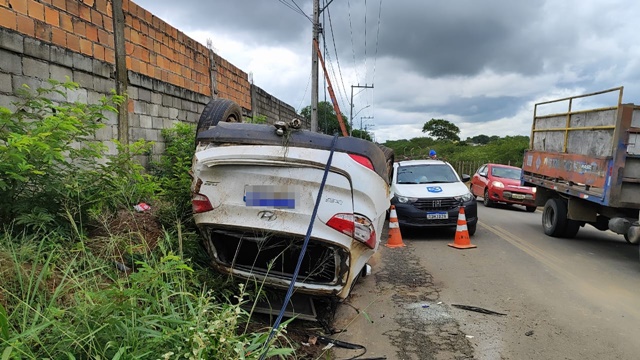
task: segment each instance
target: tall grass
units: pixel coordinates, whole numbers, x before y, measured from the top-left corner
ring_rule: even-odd
[[[60,241],[49,236],[16,239],[6,231],[0,239],[0,277],[4,280],[0,286],[0,354],[2,359],[204,359],[256,359],[267,338],[267,332],[250,333],[242,330],[250,315],[244,308],[248,295],[241,286],[236,299],[219,298],[216,292],[198,281],[194,269],[172,251],[169,237],[153,252],[137,263],[137,271],[126,276],[117,272],[115,267],[90,253],[66,250],[59,246],[46,245]],[[269,356],[285,356],[293,354],[293,349],[271,345]]]
[[[0,230],[0,360],[21,359],[258,359],[268,337],[268,332],[247,332],[251,314],[244,310],[253,295],[243,286],[229,290],[204,267],[198,266],[202,255],[189,210],[188,172],[195,130],[185,125],[164,133],[169,139],[168,153],[156,166],[154,175],[148,173],[133,158],[149,149],[151,143],[118,144],[118,155],[104,156],[102,145],[89,143],[106,112],[116,110],[111,104],[125,101],[122,97],[104,98],[97,106],[62,101],[66,89],[78,89],[78,84],[50,81],[50,88],[30,92],[27,87],[16,112],[0,106],[0,165],[0,221],[5,225]],[[287,342],[283,325],[277,338],[268,345],[269,357],[291,358],[295,352]],[[132,213],[131,207],[140,201],[150,202],[162,217],[159,227],[156,215]],[[58,95],[57,103],[48,97]]]

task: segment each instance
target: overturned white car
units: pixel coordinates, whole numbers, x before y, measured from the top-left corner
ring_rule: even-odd
[[[350,137],[337,138],[300,129],[298,120],[274,125],[242,123],[239,105],[227,100],[214,100],[205,109],[199,123],[196,138],[197,146],[193,161],[192,199],[195,221],[205,239],[205,246],[215,269],[245,279],[255,279],[271,287],[285,289],[289,286],[303,243],[311,224],[310,238],[295,285],[296,293],[318,296],[333,296],[344,299],[359,276],[366,271],[366,263],[378,249],[389,203],[389,173],[393,158],[392,153],[369,141]],[[326,170],[326,180],[317,209],[316,202]],[[333,150],[331,164],[327,165]]]

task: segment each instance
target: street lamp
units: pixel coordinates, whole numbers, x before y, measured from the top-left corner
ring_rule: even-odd
[[[359,113],[360,112],[365,109],[371,106],[372,105],[367,105],[356,112],[356,114],[351,117],[350,122],[350,134],[348,135],[352,136],[353,124],[353,120]]]

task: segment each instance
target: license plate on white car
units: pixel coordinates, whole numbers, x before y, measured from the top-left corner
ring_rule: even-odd
[[[244,200],[247,206],[293,209],[296,207],[296,200],[298,197],[299,192],[297,188],[293,186],[285,186],[247,185],[245,188]]]
[[[448,219],[448,213],[446,212],[427,212],[426,218],[429,220],[446,219]]]

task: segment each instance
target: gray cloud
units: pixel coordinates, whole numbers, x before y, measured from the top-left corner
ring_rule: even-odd
[[[332,73],[334,88],[339,95],[343,114],[348,112],[350,84],[375,83],[375,89],[366,91],[355,101],[359,107],[370,104],[378,128],[396,125],[416,126],[418,132],[426,118],[443,114],[464,123],[477,124],[494,120],[528,122],[528,107],[537,100],[599,90],[621,85],[625,86],[624,102],[640,102],[640,46],[636,45],[636,15],[640,10],[640,4],[630,0],[568,0],[560,2],[551,0],[514,1],[510,0],[458,0],[446,2],[418,0],[350,1],[332,1],[322,19]],[[311,25],[308,19],[288,8],[278,0],[198,1],[139,0],[135,1],[185,32],[202,31],[211,33],[216,47],[216,34],[233,38],[249,47],[273,47],[286,48],[304,58],[309,57]],[[258,85],[297,108],[308,79],[309,65],[292,71],[290,86],[273,80]],[[311,0],[295,0],[307,15],[311,13]],[[255,72],[256,79],[268,79],[274,75]],[[292,0],[281,0],[293,6]],[[335,61],[340,60],[340,72]]]

